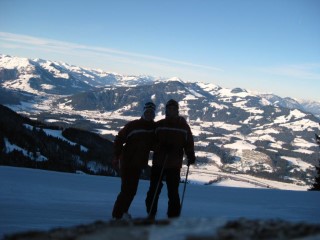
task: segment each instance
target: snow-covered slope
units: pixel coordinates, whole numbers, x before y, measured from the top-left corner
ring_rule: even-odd
[[[110,133],[114,135],[123,124],[124,118],[128,121],[140,116],[143,103],[150,100],[154,101],[157,106],[156,120],[164,117],[164,103],[172,97],[179,102],[181,115],[187,118],[195,138],[198,162],[207,166],[215,166],[217,170],[230,173],[244,173],[275,180],[292,182],[303,185],[312,183],[313,178],[314,166],[317,162],[317,145],[314,140],[314,133],[318,131],[318,120],[313,115],[298,109],[291,109],[279,106],[275,106],[265,99],[241,89],[228,89],[220,88],[210,84],[198,83],[189,83],[172,81],[156,82],[151,85],[144,85],[133,87],[106,87],[95,91],[82,93],[60,99],[53,103],[60,111],[68,109],[68,113],[76,115],[80,112],[93,122],[99,121],[104,123],[96,130],[102,134]],[[213,177],[212,181],[216,181]]]
[[[114,202],[120,189],[120,178],[61,173],[32,169],[5,167],[0,165],[0,210],[1,214],[0,223],[0,238],[5,234],[15,233],[25,231],[47,230],[52,228],[65,227],[90,223],[98,220],[107,221],[111,219],[111,214]],[[161,238],[156,238],[157,235],[151,235],[149,239],[180,239],[188,233],[203,234],[213,233],[212,223],[219,227],[228,220],[232,220],[240,218],[255,219],[280,219],[295,222],[320,223],[319,192],[291,191],[264,189],[221,187],[214,185],[206,186],[187,184],[186,192],[181,217],[174,223],[173,227],[161,232]],[[137,193],[130,209],[130,213],[135,217],[146,217],[144,202],[149,182],[141,179]],[[166,188],[164,187],[159,199],[158,218],[166,218],[167,202]],[[186,225],[182,225],[183,220],[190,223]],[[195,227],[195,222],[202,223]],[[183,186],[181,183],[180,188],[180,194]],[[230,181],[227,186],[233,186]],[[210,221],[210,227],[205,221]],[[160,234],[156,230],[153,234]],[[191,169],[191,173],[195,170]]]

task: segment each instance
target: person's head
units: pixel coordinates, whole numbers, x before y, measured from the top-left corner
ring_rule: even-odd
[[[172,99],[170,100],[166,103],[166,108],[165,115],[166,113],[166,118],[175,118],[179,116],[179,107],[178,102]]]
[[[153,121],[155,117],[155,111],[156,107],[154,103],[150,102],[146,102],[148,103],[145,103],[144,107],[144,111],[142,116],[143,118],[144,119],[148,121]]]

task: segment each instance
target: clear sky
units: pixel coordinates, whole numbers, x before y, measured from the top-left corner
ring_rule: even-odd
[[[186,81],[197,81],[214,83],[222,87],[232,88],[240,87],[261,92],[275,93],[280,96],[320,101],[320,0],[164,0],[160,1],[140,0],[57,0],[53,1],[35,0],[0,0],[0,53],[19,57],[38,58],[63,62],[84,67],[97,68],[122,74],[143,74],[166,77],[178,77]]]

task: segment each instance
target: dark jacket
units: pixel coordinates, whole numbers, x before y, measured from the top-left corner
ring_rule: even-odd
[[[154,144],[154,138],[155,122],[151,121],[147,121],[142,118],[132,121],[126,124],[119,132],[114,141],[114,154],[116,158],[120,158],[120,163],[121,167],[129,167],[134,166],[143,167],[147,166],[150,152]]]
[[[185,153],[189,159],[195,158],[194,146],[194,142],[191,130],[189,126],[184,118],[179,116],[178,118],[172,119],[162,119],[156,123],[156,129],[155,133],[156,137],[156,145],[154,153],[153,161],[153,165],[158,166],[163,166],[165,161],[165,168],[181,168],[184,154]]]

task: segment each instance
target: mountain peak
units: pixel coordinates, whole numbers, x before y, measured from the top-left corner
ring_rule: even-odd
[[[177,77],[173,77],[169,78],[161,81],[164,82],[179,82],[183,83],[184,82],[181,78]]]
[[[1,53],[0,58],[0,66],[6,68],[10,69],[19,68],[24,68],[30,65],[30,59],[26,58],[16,57],[12,57],[8,55],[2,55]]]

